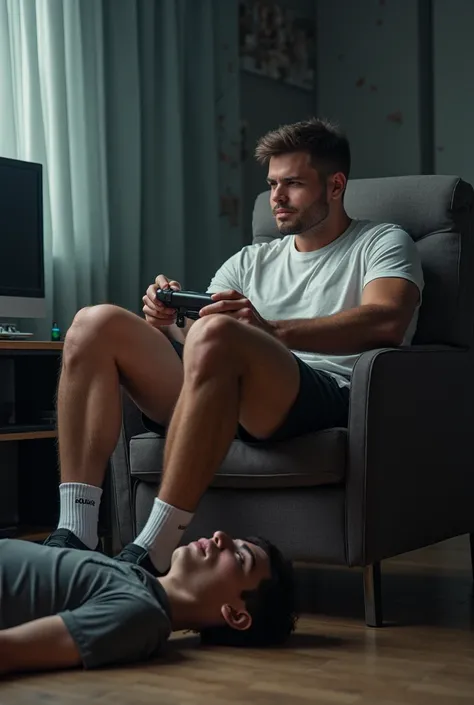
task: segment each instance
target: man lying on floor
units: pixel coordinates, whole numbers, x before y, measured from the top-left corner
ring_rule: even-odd
[[[88,668],[127,663],[151,658],[158,654],[173,630],[191,629],[201,632],[203,643],[260,646],[281,644],[294,629],[295,619],[293,608],[293,575],[291,565],[285,561],[276,547],[263,539],[255,538],[233,540],[224,532],[216,532],[211,539],[203,539],[174,550],[170,571],[163,577],[157,578],[141,567],[128,562],[107,557],[99,553],[49,547],[12,539],[0,540],[0,672],[65,668],[83,665]]]

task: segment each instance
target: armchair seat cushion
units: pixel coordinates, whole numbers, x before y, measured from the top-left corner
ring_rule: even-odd
[[[226,457],[212,484],[215,487],[237,489],[261,489],[307,487],[340,484],[344,481],[346,461],[347,430],[343,428],[334,428],[272,444],[247,444],[235,439]],[[146,433],[132,437],[130,445],[130,457],[131,473],[133,477],[148,483],[159,484],[164,451],[165,439],[153,433]]]

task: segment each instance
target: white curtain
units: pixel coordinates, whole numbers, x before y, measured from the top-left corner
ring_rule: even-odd
[[[49,312],[48,328],[53,318],[66,327],[77,308],[107,299],[109,224],[106,170],[104,84],[102,45],[102,12],[100,3],[77,0],[0,0],[0,155],[42,163],[43,169],[46,286]]]
[[[164,272],[191,288],[203,288],[218,265],[243,244],[239,219],[240,151],[237,54],[238,2],[215,0],[0,0],[0,155],[39,162],[43,165],[46,275],[49,316],[45,331],[54,318],[65,330],[77,310],[83,306],[108,300],[139,312],[142,292],[157,273]]]
[[[140,295],[157,274],[162,272],[180,281],[186,287],[199,290],[206,287],[217,266],[242,246],[239,197],[241,184],[238,46],[238,0],[103,0],[106,89],[109,198],[111,225],[109,295],[113,301],[129,308],[141,303]]]

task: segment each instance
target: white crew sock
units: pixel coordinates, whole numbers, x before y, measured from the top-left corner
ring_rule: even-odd
[[[58,528],[68,529],[87,546],[94,551],[98,547],[98,526],[99,510],[102,492],[102,488],[82,483],[69,482],[60,484],[59,488],[60,496],[60,514]]]
[[[153,563],[157,570],[163,573],[169,568],[172,554],[179,543],[184,532],[193,517],[192,513],[174,507],[155,497],[153,506],[146,524],[139,535],[133,542],[139,546],[147,550]]]

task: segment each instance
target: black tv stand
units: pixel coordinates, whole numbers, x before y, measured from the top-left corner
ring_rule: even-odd
[[[42,539],[55,527],[58,515],[58,470],[55,398],[63,344],[58,342],[9,339],[0,340],[0,469],[0,537],[10,537]]]

